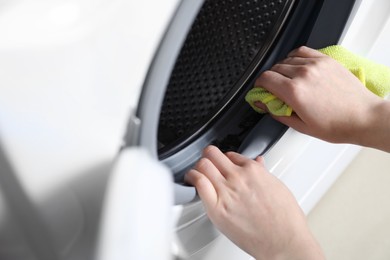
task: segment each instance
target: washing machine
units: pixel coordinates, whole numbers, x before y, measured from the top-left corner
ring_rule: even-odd
[[[263,154],[268,169],[288,186],[305,212],[309,212],[361,148],[346,144],[331,144],[302,134],[277,122],[269,116],[255,113],[244,101],[245,93],[251,88],[259,74],[286,56],[289,51],[301,45],[319,48],[334,44],[341,44],[353,51],[383,62],[390,60],[390,55],[383,52],[388,41],[385,35],[390,29],[388,18],[390,2],[378,0],[315,1],[307,0],[168,0],[164,1],[84,0],[14,0],[0,2],[0,182],[0,259],[32,259],[36,260],[77,259],[252,259],[216,230],[207,217],[194,188],[183,183],[183,176],[198,160],[204,147],[212,143],[224,151],[237,151],[251,158]]]

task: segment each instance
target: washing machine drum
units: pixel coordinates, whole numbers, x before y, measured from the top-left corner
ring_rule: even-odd
[[[245,84],[255,68],[267,53],[279,32],[294,1],[290,0],[246,1],[219,1],[211,0],[205,2],[189,33],[175,65],[168,85],[161,112],[158,136],[160,147],[172,147],[180,140],[187,139],[205,125],[209,123]]]
[[[245,1],[227,0],[205,0],[196,13],[189,17],[188,12],[189,8],[179,8],[168,29],[148,73],[136,115],[142,122],[137,145],[146,147],[162,161],[170,167],[179,181],[187,169],[199,159],[202,149],[209,144],[214,144],[224,151],[232,150],[245,153],[247,145],[257,142],[259,147],[249,153],[252,156],[265,153],[283,134],[287,128],[270,117],[255,113],[244,100],[245,94],[252,88],[257,77],[265,70],[284,58],[293,49],[302,45],[318,48],[337,43],[343,31],[355,0],[347,0],[342,2],[335,0],[314,1],[310,0],[249,0]],[[193,3],[190,1],[182,1],[183,5]]]
[[[245,88],[261,62],[266,56],[284,24],[294,4],[294,0],[258,0],[244,1],[226,0],[222,1],[210,0],[205,2],[193,24],[178,57],[171,76],[166,92],[161,111],[158,132],[160,154],[173,149],[189,139],[197,137],[200,131],[207,128],[229,104],[237,94]]]

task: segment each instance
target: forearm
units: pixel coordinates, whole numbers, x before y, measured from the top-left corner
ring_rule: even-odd
[[[366,129],[362,131],[360,140],[356,143],[363,146],[379,149],[390,153],[390,101],[386,100],[383,100],[376,105],[371,111],[367,119],[367,125]]]
[[[290,260],[294,259],[299,260],[325,260],[325,257],[323,252],[320,246],[316,240],[313,236],[309,230],[305,238],[301,237],[301,242],[299,247],[299,245],[297,246],[295,251],[293,251],[294,254],[289,257],[283,259]]]
[[[274,255],[264,255],[264,252],[258,252],[254,257],[258,260],[268,259],[277,260],[325,260],[324,254],[320,246],[307,227],[307,230],[303,229],[299,230],[300,231],[295,232],[295,237],[291,240],[289,244],[284,247],[280,252]]]

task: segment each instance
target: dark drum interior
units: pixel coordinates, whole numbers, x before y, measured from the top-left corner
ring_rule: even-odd
[[[213,119],[227,106],[234,96],[246,86],[249,77],[259,65],[273,44],[294,5],[295,0],[254,0],[246,1],[226,0],[222,1],[206,0],[191,28],[174,67],[165,96],[161,112],[158,133],[159,148],[161,153],[171,150],[182,142],[187,141],[203,128],[212,123]],[[259,116],[252,115],[258,120]]]

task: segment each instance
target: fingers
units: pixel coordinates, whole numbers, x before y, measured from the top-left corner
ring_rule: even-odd
[[[238,153],[230,152],[223,154],[216,146],[207,146],[204,151],[204,157],[200,159],[193,169],[188,172],[185,177],[185,181],[190,184],[195,186],[198,189],[205,189],[197,192],[205,194],[204,196],[210,197],[214,196],[213,193],[217,195],[223,194],[229,184],[237,180],[237,173],[242,172],[242,168],[245,168],[253,162],[252,160]],[[264,166],[264,159],[260,156],[255,160],[263,166]],[[210,184],[213,188],[211,190]]]
[[[255,86],[261,86],[293,108],[296,113],[299,108],[300,98],[302,86],[311,86],[307,83],[319,73],[318,63],[320,57],[327,57],[327,56],[316,50],[304,46],[290,52],[290,53],[286,59],[274,65],[271,69],[264,72],[258,77],[255,83]],[[287,122],[289,126],[299,124],[303,121],[295,120],[281,119]],[[264,109],[264,105],[258,104],[254,104],[263,110],[268,111]]]
[[[300,48],[295,49],[288,54],[288,57],[297,57],[308,58],[323,57],[327,55],[323,54],[320,52],[311,48],[304,46],[298,47]]]
[[[216,147],[214,146],[209,146],[204,149],[203,154],[204,158],[210,160],[210,161],[221,174],[226,178],[234,171],[234,163],[223,153]]]
[[[303,66],[301,65],[293,65],[286,63],[277,63],[279,64],[275,64],[271,69],[271,70],[280,74],[286,77],[287,78],[292,79],[298,76],[300,66]]]
[[[217,147],[213,146],[209,146],[204,149],[203,156],[196,164],[194,168],[189,176],[196,176],[199,178],[201,178],[197,175],[201,174],[205,176],[214,187],[217,193],[223,190],[227,183],[229,178],[236,173],[238,166],[242,166],[250,160],[240,154],[233,152],[228,152],[226,155],[220,151]],[[188,183],[193,184],[193,181]],[[193,179],[189,179],[190,181]]]
[[[249,159],[242,155],[238,153],[234,152],[227,152],[226,155],[234,164],[241,166],[243,166]]]
[[[197,163],[194,168],[196,171],[206,176],[217,190],[221,189],[221,185],[222,187],[226,181],[225,177],[221,173],[219,169],[215,166],[213,162],[212,162],[207,158],[201,158]]]
[[[263,103],[259,101],[255,101],[254,104],[254,105],[264,111],[269,112],[268,107]]]
[[[235,165],[232,161],[215,146],[209,146],[204,149],[203,153],[203,157],[197,163],[194,168],[195,171],[205,176],[213,186],[217,193],[222,193],[227,182],[227,177],[233,173]]]
[[[311,58],[294,57],[287,57],[287,58],[277,63],[277,64],[281,64],[298,65],[304,65],[309,64],[307,63],[313,59]]]
[[[194,169],[191,169],[185,176],[185,182],[196,187],[198,193],[200,197],[204,203],[206,210],[217,203],[218,197],[217,192],[214,186],[210,180],[205,175]]]
[[[293,57],[289,57],[274,65],[270,70],[281,74],[288,78],[292,79],[298,77],[305,76],[308,71],[307,68],[314,65],[314,67],[317,61],[318,61],[319,57],[312,56],[304,58],[305,57],[295,57],[291,56]]]
[[[291,85],[291,79],[280,73],[272,70],[269,70],[262,73],[255,83],[255,86],[259,86],[262,87],[270,92],[274,95],[276,96],[287,103],[290,103],[290,95],[287,93],[286,88],[290,83]]]
[[[260,163],[263,167],[265,163],[264,157],[263,156],[259,156],[257,157],[256,157],[255,161],[259,163]]]

